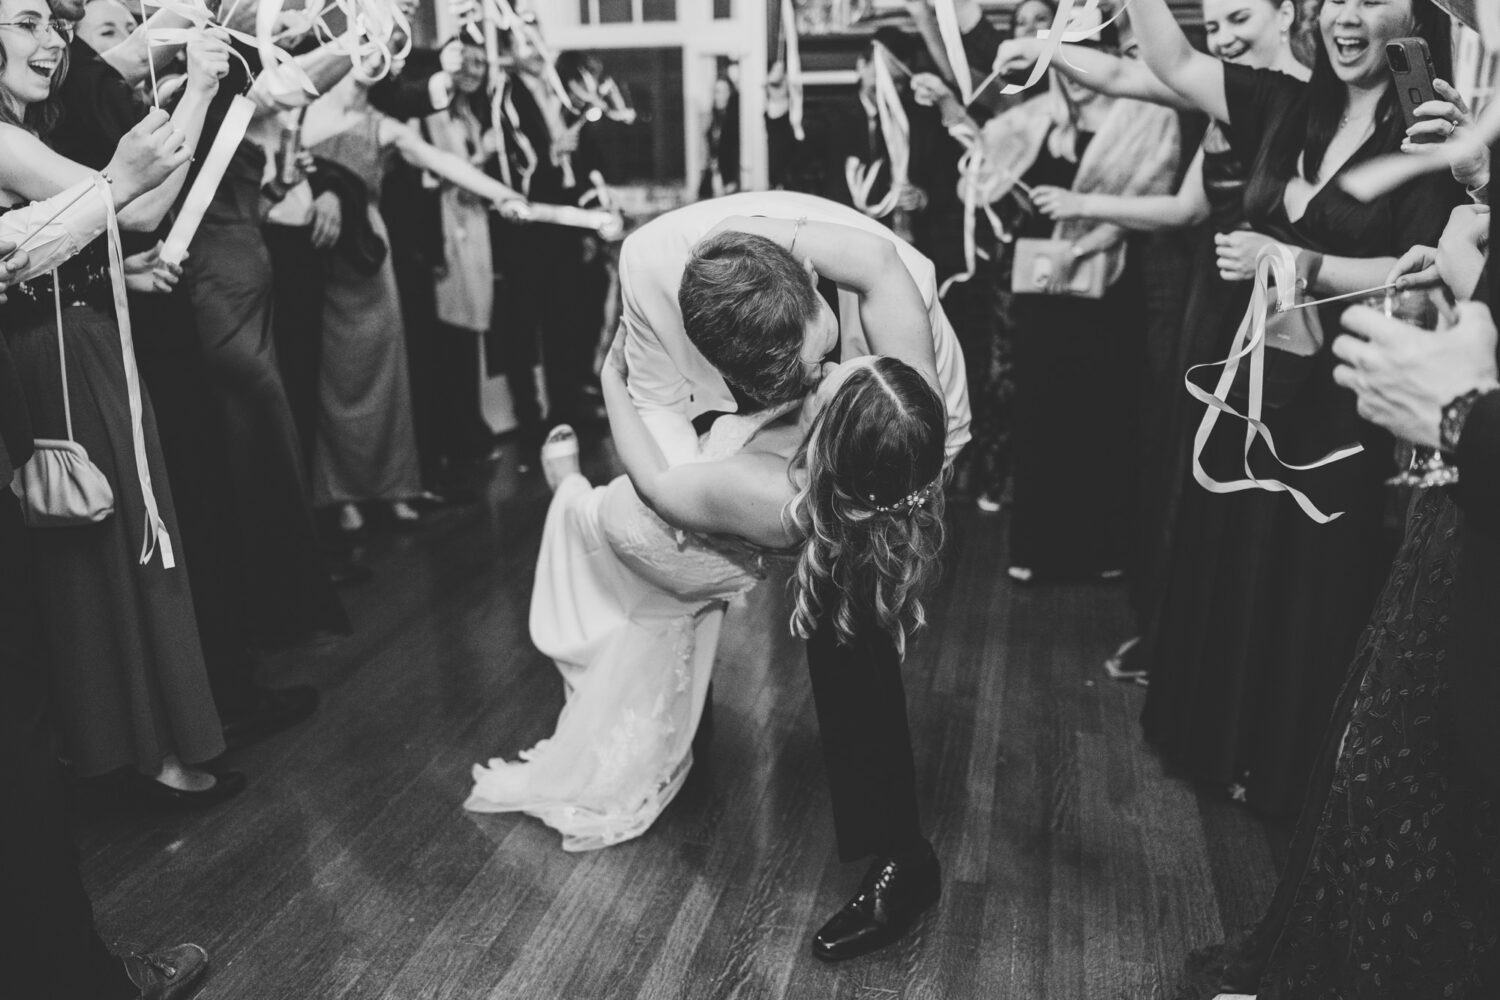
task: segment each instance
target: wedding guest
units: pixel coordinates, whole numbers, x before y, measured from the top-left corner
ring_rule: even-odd
[[[1063,221],[1056,224],[1041,214],[1022,214],[1013,235],[1021,239],[1051,240],[1033,266],[1047,269],[1047,286],[1038,288],[1029,272],[1012,284],[1014,335],[1014,503],[1010,528],[1010,576],[1020,581],[1101,579],[1120,575],[1126,564],[1130,527],[1134,418],[1133,373],[1140,367],[1145,306],[1118,226]],[[981,201],[992,204],[1047,185],[1067,190],[1120,194],[1160,193],[1171,183],[1180,143],[1176,115],[1165,108],[1129,100],[1114,100],[1062,77],[1050,90],[989,121],[982,132],[987,155],[979,189]],[[1099,268],[1098,286],[1087,298],[1062,294],[1056,283],[1068,281],[1079,266]],[[1091,46],[1114,47],[1115,34],[1094,15]]]
[[[1266,998],[1318,996],[1490,997],[1500,983],[1500,843],[1494,746],[1495,646],[1473,643],[1494,630],[1496,536],[1492,533],[1500,455],[1497,337],[1489,307],[1465,301],[1446,330],[1429,332],[1361,305],[1341,317],[1348,333],[1333,344],[1336,382],[1354,391],[1360,413],[1413,445],[1441,450],[1463,477],[1456,488],[1417,487],[1407,510],[1405,536],[1333,711],[1280,884],[1265,915],[1252,933],[1195,959],[1193,994],[1207,996],[1221,989],[1253,991]],[[1465,295],[1489,232],[1489,212],[1455,211],[1433,258],[1435,277],[1452,293]],[[1467,126],[1462,108],[1450,105],[1445,126]],[[1419,255],[1402,258],[1397,273],[1424,264]],[[1475,213],[1487,224],[1476,232]]]
[[[1198,226],[1184,310],[1173,344],[1156,346],[1165,355],[1163,380],[1143,379],[1141,405],[1143,415],[1143,446],[1141,482],[1141,554],[1131,581],[1138,629],[1105,663],[1112,677],[1145,681],[1151,658],[1139,635],[1155,618],[1164,586],[1163,569],[1179,537],[1174,517],[1182,491],[1198,489],[1190,470],[1191,440],[1202,411],[1182,389],[1182,376],[1190,366],[1223,359],[1250,298],[1247,283],[1226,281],[1219,272],[1214,234],[1232,232],[1245,227],[1243,197],[1248,171],[1218,123],[1211,123],[1177,193],[1138,197],[1076,193],[1055,187],[1038,188],[1035,199],[1040,212],[1054,220],[1082,219],[1147,232]],[[1208,51],[1224,61],[1275,70],[1305,81],[1310,72],[1295,56],[1296,9],[1290,0],[1205,0],[1202,9]],[[1184,109],[1191,105],[1155,77],[1142,62],[1066,43],[1051,64],[1066,77],[1108,95],[1144,100]],[[996,53],[995,66],[1006,75],[1024,75],[1041,55],[1043,43],[1033,37],[1004,42]],[[1183,544],[1202,545],[1201,538],[1190,537]]]
[[[71,1000],[76,997],[133,998],[152,997],[181,1000],[203,975],[208,958],[200,947],[187,943],[148,954],[110,955],[95,926],[91,903],[80,878],[78,854],[69,821],[66,786],[55,751],[54,720],[48,696],[48,642],[42,626],[32,542],[16,495],[6,488],[0,493],[0,596],[0,634],[6,646],[0,669],[6,697],[0,698],[0,759],[6,763],[1,791],[13,814],[0,828],[0,916],[12,931],[0,945],[9,990],[37,1000]],[[51,223],[53,233],[65,237],[69,227],[79,234],[58,258],[82,248],[83,236],[103,226],[104,207],[101,195],[84,189],[81,201],[67,207],[76,195],[67,193],[0,215],[0,306],[7,290],[34,263],[20,246],[59,211],[91,214],[90,226]],[[7,338],[0,331],[0,482],[6,482],[32,455],[34,433],[21,374],[10,354]]]
[[[214,698],[230,746],[242,745],[293,725],[316,710],[318,692],[304,684],[271,689],[255,680],[258,653],[285,645],[275,636],[284,623],[257,613],[263,602],[247,572],[243,512],[235,493],[228,430],[209,372],[187,292],[176,287],[180,270],[159,266],[157,245],[167,226],[151,234],[124,234],[129,304],[141,377],[152,399],[184,548],[193,555],[190,576],[194,610]],[[119,140],[148,110],[134,88],[148,77],[142,33],[134,29],[121,39],[116,30],[99,35],[101,45],[113,43],[106,56],[76,36],[69,50],[69,72],[55,91],[60,114],[49,141],[86,167],[104,168]],[[85,21],[108,14],[117,5],[111,0],[94,0],[85,10]],[[180,46],[152,45],[161,67]],[[111,15],[102,24],[118,21]]]
[[[189,249],[183,277],[212,390],[228,433],[228,455],[238,508],[246,592],[260,641],[269,648],[307,642],[314,637],[348,633],[348,619],[332,587],[331,570],[344,583],[368,574],[352,563],[327,563],[313,521],[302,450],[274,346],[272,264],[262,225],[262,184],[267,176],[265,147],[280,144],[274,113],[303,106],[310,98],[301,86],[280,72],[259,73],[248,94],[258,109],[246,138],[239,143]],[[248,86],[247,67],[259,67],[259,56],[251,47],[236,43],[236,50],[245,61],[232,60],[228,79],[211,109],[196,161],[203,162],[236,95]],[[350,70],[348,57],[325,46],[295,58],[317,90],[325,90]],[[235,27],[253,29],[254,10],[241,4]]]
[[[707,198],[736,193],[741,187],[739,95],[734,85],[728,78],[721,76],[714,81],[709,122],[706,135],[707,158],[698,188],[698,198]]]
[[[523,467],[534,465],[547,423],[580,423],[586,370],[591,379],[595,329],[576,329],[572,297],[583,248],[579,232],[558,226],[521,226],[502,217],[491,217],[493,252],[499,280],[501,321],[490,330],[485,352],[492,371],[504,371],[515,411]],[[498,179],[533,202],[574,206],[589,182],[590,164],[574,162],[575,154],[588,153],[582,144],[587,125],[564,123],[561,99],[548,84],[545,59],[524,33],[500,33],[500,98],[502,112],[494,171]],[[540,363],[547,392],[545,418],[534,372]]]
[[[1362,441],[1364,452],[1306,473],[1276,469],[1259,450],[1251,454],[1251,468],[1301,489],[1322,511],[1343,513],[1329,524],[1312,521],[1287,495],[1252,489],[1227,495],[1191,488],[1183,495],[1173,531],[1188,542],[1174,547],[1164,573],[1166,588],[1146,641],[1151,657],[1151,684],[1143,717],[1144,731],[1173,767],[1194,778],[1227,787],[1261,811],[1287,815],[1301,801],[1330,709],[1390,558],[1383,520],[1392,447],[1389,438],[1359,421],[1351,396],[1332,382],[1330,357],[1323,351],[1268,419],[1281,454],[1311,460],[1342,446]],[[1191,49],[1162,0],[1137,0],[1130,11],[1147,65],[1170,87],[1224,124],[1232,148],[1252,170],[1243,198],[1249,229],[1217,235],[1220,273],[1228,280],[1249,281],[1257,252],[1270,238],[1294,248],[1311,298],[1379,287],[1394,259],[1414,244],[1431,244],[1462,190],[1446,177],[1427,177],[1365,204],[1355,200],[1336,181],[1347,168],[1400,147],[1404,132],[1384,58],[1384,43],[1413,33],[1427,39],[1439,77],[1451,67],[1447,17],[1422,0],[1384,4],[1324,2],[1318,9],[1310,83],[1273,71],[1226,63]],[[1241,425],[1226,421],[1204,445],[1202,465],[1217,480],[1244,478],[1245,440]],[[1323,329],[1335,329],[1337,305],[1319,310]]]
[[[453,470],[490,452],[491,434],[480,409],[480,340],[495,322],[504,322],[494,311],[495,273],[490,236],[488,203],[460,187],[445,185],[435,193],[436,243],[427,272],[427,297],[434,302],[433,324],[427,336],[436,379],[431,404],[431,451],[444,469]],[[422,133],[436,148],[482,168],[489,156],[485,135],[490,136],[487,59],[482,45],[467,33],[451,44],[458,55],[458,68],[453,74],[455,97],[449,106],[422,119]],[[414,372],[413,385],[414,414],[420,414],[418,382]],[[422,444],[422,422],[416,422],[424,468],[430,459]],[[386,175],[389,185],[400,165]]]
[[[357,531],[363,519],[356,504],[372,501],[383,503],[396,522],[411,522],[420,517],[408,502],[421,492],[401,315],[385,226],[378,209],[380,188],[391,152],[466,189],[517,218],[525,203],[515,192],[484,174],[466,159],[443,152],[422,141],[416,131],[371,109],[368,100],[369,84],[352,74],[310,108],[302,136],[314,156],[346,170],[359,184],[344,191],[342,236],[328,256],[322,327],[324,346],[321,376],[318,448],[314,464],[313,498],[318,505],[338,505],[341,528]]]
[[[39,438],[76,440],[111,487],[116,510],[99,522],[59,525],[37,533],[35,542],[43,624],[68,755],[80,777],[99,776],[132,766],[133,789],[148,800],[168,804],[213,804],[241,790],[243,774],[216,775],[196,766],[224,750],[221,724],[210,694],[186,571],[180,563],[180,539],[151,404],[136,380],[133,355],[115,314],[105,240],[44,277],[13,288],[0,314]],[[46,198],[95,174],[51,150],[38,137],[56,117],[51,78],[65,71],[64,51],[73,27],[36,0],[4,0],[0,45],[10,72],[1,73],[0,197],[11,206]],[[170,124],[162,112],[153,113],[124,139],[104,176],[117,179],[120,224],[150,231],[158,225],[185,182],[186,148],[196,140],[209,102],[228,66],[227,46],[216,37],[204,34],[189,45],[189,83]],[[128,160],[144,143],[180,153],[171,170],[147,185]]]
[[[976,217],[972,237],[976,259],[987,259],[990,263],[948,286],[944,293],[945,307],[962,341],[968,364],[974,440],[955,466],[954,488],[972,495],[981,512],[998,513],[1007,494],[1013,463],[1014,321],[1007,280],[1013,246]],[[919,242],[945,278],[967,273],[967,205],[955,194],[953,182],[965,147],[948,137],[924,140],[940,169],[929,189]],[[999,84],[984,89],[966,109],[942,95],[931,74],[919,73],[912,83],[917,102],[941,105],[940,123],[950,131],[971,119],[979,123],[1022,101],[1023,97],[1001,95]],[[955,6],[970,74],[976,81],[986,73],[1003,36],[976,3],[966,0]],[[1056,11],[1047,0],[1025,0],[1012,12],[1012,37],[1026,38],[1051,25]],[[947,64],[930,3],[921,0],[907,4],[927,46],[928,61],[939,67]],[[991,207],[1008,230],[1014,226],[1015,203]],[[1035,97],[1048,87],[1046,76],[1026,96]]]

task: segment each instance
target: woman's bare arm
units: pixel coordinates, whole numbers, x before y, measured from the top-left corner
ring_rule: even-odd
[[[618,364],[619,352],[614,352],[601,373],[601,382],[616,452],[641,500],[669,525],[704,534],[731,534],[766,547],[783,548],[801,540],[790,533],[781,513],[793,495],[784,460],[772,455],[744,453],[723,461],[688,463],[671,467],[635,407]]]
[[[859,293],[861,323],[872,352],[897,358],[913,366],[941,393],[936,367],[935,350],[928,306],[893,241],[864,229],[819,221],[739,216],[724,220],[714,231],[733,230],[757,234],[790,249],[797,258],[809,260],[817,274]]]

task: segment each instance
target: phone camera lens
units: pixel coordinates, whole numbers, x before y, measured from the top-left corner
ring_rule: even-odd
[[[1396,44],[1387,45],[1386,52],[1389,65],[1394,71],[1404,73],[1410,71],[1410,65],[1403,47]]]

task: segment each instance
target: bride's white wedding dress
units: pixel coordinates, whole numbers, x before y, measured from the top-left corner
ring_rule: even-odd
[[[691,741],[699,722],[727,601],[752,589],[764,576],[763,556],[744,545],[723,545],[670,527],[643,504],[626,476],[598,488],[576,473],[559,484],[548,513],[537,566],[530,613],[530,634],[536,647],[554,660],[564,682],[566,700],[553,735],[521,754],[517,762],[496,759],[473,768],[474,786],[464,808],[478,812],[523,811],[563,833],[563,850],[584,852],[640,836],[677,794],[692,764]],[[762,427],[785,412],[786,408],[745,416],[730,414],[718,419],[704,440],[699,461],[722,459],[737,453]]]

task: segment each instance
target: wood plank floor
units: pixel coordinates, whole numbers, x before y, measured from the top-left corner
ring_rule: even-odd
[[[716,669],[716,739],[675,803],[644,838],[596,853],[566,855],[554,833],[529,817],[468,815],[462,809],[472,762],[525,748],[548,734],[561,702],[560,681],[526,636],[529,587],[548,495],[538,473],[519,476],[508,453],[488,476],[485,504],[436,516],[419,534],[376,541],[367,554],[377,580],[345,594],[357,632],[346,642],[277,658],[266,667],[271,682],[311,681],[325,693],[315,719],[225,761],[250,773],[248,792],[208,814],[173,817],[118,810],[83,821],[84,872],[105,938],[144,946],[194,939],[212,954],[209,1000],[383,1000],[764,998],[1109,1000],[1168,996],[1185,952],[1253,919],[1270,894],[1282,836],[1227,801],[1167,777],[1137,735],[1143,689],[1105,681],[1098,665],[1129,626],[1121,587],[1019,587],[1004,577],[1003,520],[956,504],[934,624],[905,664],[924,815],[945,868],[944,899],[900,947],[833,968],[810,958],[809,935],[850,893],[862,869],[837,863],[802,648],[786,634],[785,588],[771,580],[728,616]],[[588,448],[591,473],[608,471],[608,445]]]

